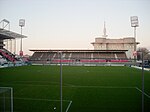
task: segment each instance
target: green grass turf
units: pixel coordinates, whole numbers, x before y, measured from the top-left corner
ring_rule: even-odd
[[[137,88],[141,89],[141,77],[142,79],[141,71],[133,68],[127,67],[98,67],[68,66],[63,66],[63,112],[65,112],[71,100],[72,102],[68,112],[141,112],[141,93]],[[59,66],[22,66],[22,67],[0,68],[0,87],[13,87],[14,91],[14,111],[17,112],[60,112],[60,87],[59,83],[60,81],[59,76],[60,78]],[[145,79],[145,93],[150,94],[150,72],[144,71]],[[150,112],[150,99],[145,95],[145,112]],[[56,107],[56,109],[53,108]]]

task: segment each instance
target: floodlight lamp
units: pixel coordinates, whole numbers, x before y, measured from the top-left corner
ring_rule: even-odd
[[[4,19],[1,21],[8,23],[9,25],[10,22],[8,20]]]
[[[136,16],[131,16],[130,20],[131,18],[131,27],[138,27],[139,25],[138,21],[138,17]]]
[[[25,19],[20,19],[19,22],[19,26],[23,27],[24,25],[25,27]]]

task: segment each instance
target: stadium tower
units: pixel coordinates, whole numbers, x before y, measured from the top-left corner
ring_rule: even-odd
[[[106,35],[106,31],[105,20],[104,23],[104,27],[103,32],[104,34],[101,36],[105,38],[109,35]]]
[[[121,50],[119,51],[126,50],[127,50],[126,55],[128,59],[134,59],[134,55],[132,54],[134,54],[135,38],[133,37],[123,37],[122,39],[122,37],[118,39],[114,39],[106,38],[109,36],[106,34],[106,30],[105,21],[104,24],[103,33],[102,37],[97,37],[95,38],[95,42],[90,43],[93,45],[95,51],[96,50],[113,50],[111,51],[116,50]],[[136,42],[136,44],[139,44],[139,42]]]

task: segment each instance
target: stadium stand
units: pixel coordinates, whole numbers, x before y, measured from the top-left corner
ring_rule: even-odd
[[[4,49],[0,49],[0,55],[1,55],[7,59],[8,60],[12,62],[15,62],[16,61],[15,57],[16,56]]]
[[[21,65],[22,65],[23,61],[23,59],[22,59],[8,50],[9,49],[3,48],[5,47],[4,40],[13,40],[17,38],[26,38],[26,36],[18,34],[19,33],[12,32],[12,31],[1,28],[0,29],[0,56],[1,56],[0,60],[1,60],[0,64],[1,66],[5,64],[10,64],[5,67],[10,66],[12,66],[16,65],[14,66]]]
[[[125,55],[126,50],[29,50],[34,52],[30,59],[30,61],[34,64],[41,64],[52,63],[50,64],[59,63],[60,61],[60,57],[59,52],[62,52],[62,63],[74,63],[78,62],[83,63],[95,63],[112,62],[128,62],[128,60],[126,54]]]
[[[0,65],[4,66],[2,65],[7,64],[7,60],[0,55]]]

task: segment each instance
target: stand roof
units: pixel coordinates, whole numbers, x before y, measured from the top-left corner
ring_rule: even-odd
[[[0,28],[0,40],[9,39],[22,38],[27,38],[27,36],[22,35],[8,30]]]

